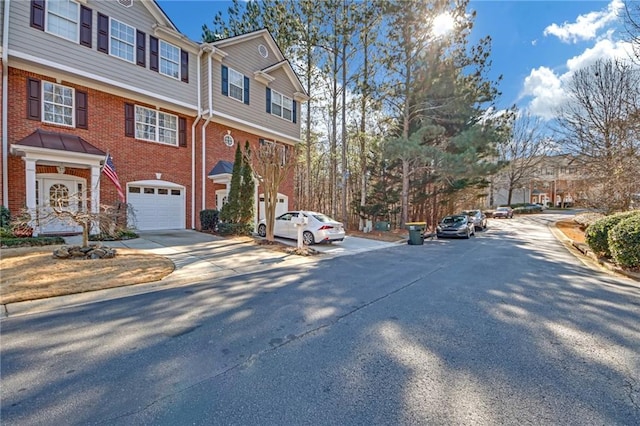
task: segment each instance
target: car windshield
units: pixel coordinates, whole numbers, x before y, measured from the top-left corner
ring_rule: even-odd
[[[497,210],[501,211],[505,211],[508,210],[508,207],[498,207]]]
[[[442,221],[443,224],[449,225],[454,224],[458,224],[464,222],[465,218],[464,216],[447,216],[449,217],[445,217]]]

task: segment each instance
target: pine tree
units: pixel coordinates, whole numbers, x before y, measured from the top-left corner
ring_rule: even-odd
[[[251,153],[249,141],[246,141],[244,151],[244,156],[242,159],[241,178],[242,177],[239,205],[239,223],[246,224],[250,224],[254,217],[255,186],[251,164],[245,159],[251,157]]]
[[[242,154],[239,144],[236,150],[234,163],[233,167],[230,187],[227,202],[222,208],[220,212],[220,218],[223,222],[236,224],[239,223],[240,213],[240,203],[242,180]]]

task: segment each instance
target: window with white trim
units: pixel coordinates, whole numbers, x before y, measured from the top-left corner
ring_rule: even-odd
[[[293,121],[293,99],[285,96],[276,91],[272,90],[271,101],[271,113],[277,116],[289,121]]]
[[[80,8],[77,2],[69,0],[48,0],[46,3],[47,7],[46,18],[46,31],[69,40],[77,43],[79,40],[79,18]]]
[[[179,48],[160,39],[160,62],[159,73],[178,79],[180,78],[180,50]]]
[[[229,84],[229,96],[236,99],[241,102],[245,101],[244,100],[244,75],[230,68],[229,68],[228,72]]]
[[[135,137],[139,139],[147,140],[166,144],[176,146],[178,145],[177,135],[178,131],[178,117],[174,115],[151,109],[139,106],[135,106]]]
[[[110,39],[110,54],[130,62],[134,63],[135,41],[135,30],[134,28],[115,19],[111,18],[110,21],[110,33],[109,31]]]
[[[43,121],[50,123],[68,126],[74,126],[74,89],[46,81],[42,83],[43,89]]]

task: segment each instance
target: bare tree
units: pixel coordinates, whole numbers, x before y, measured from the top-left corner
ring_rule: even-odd
[[[591,183],[592,199],[587,201],[591,206],[609,211],[625,210],[629,208],[634,193],[640,192],[638,180],[640,173],[640,143],[638,138],[640,95],[640,71],[627,62],[607,60],[599,60],[595,64],[577,71],[569,82],[568,89],[568,100],[559,109],[559,130],[563,137],[563,145],[571,153],[576,154],[576,164]],[[593,191],[600,192],[600,196],[594,196]]]
[[[89,247],[89,236],[92,231],[112,235],[118,230],[120,220],[126,220],[127,206],[123,210],[120,204],[116,206],[100,204],[96,212],[89,208],[92,198],[85,193],[76,193],[69,195],[52,198],[46,207],[39,207],[35,209],[24,209],[13,223],[14,226],[23,228],[36,226],[43,227],[54,222],[78,226],[82,229],[82,247]],[[74,208],[70,206],[86,206],[83,208]]]
[[[508,192],[507,204],[511,205],[513,190],[527,184],[534,176],[537,167],[548,153],[551,146],[550,139],[544,136],[544,126],[540,118],[534,118],[528,113],[521,115],[516,114],[511,119],[511,126],[510,137],[497,145],[498,157],[500,162],[504,164],[499,174],[501,183]]]
[[[280,187],[291,171],[295,168],[297,155],[296,154],[296,147],[269,141],[262,141],[257,149],[251,152],[245,151],[245,159],[250,164],[256,179],[262,187],[264,193],[265,207],[266,237],[267,241],[274,241],[274,233],[275,213],[277,201],[277,195]]]
[[[640,61],[640,3],[636,1],[632,2],[627,1],[625,4],[625,13],[624,11],[625,24],[629,40],[632,46],[634,56],[636,61]]]

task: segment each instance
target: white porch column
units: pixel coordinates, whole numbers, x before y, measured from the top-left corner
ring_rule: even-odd
[[[34,230],[33,236],[37,236],[39,232],[36,221],[37,207],[36,180],[36,159],[29,159],[22,157],[25,164],[26,200],[26,207],[32,218],[30,225]]]
[[[255,179],[254,181],[254,232],[257,232],[258,228],[259,216],[259,195],[258,191],[259,187],[259,183]]]
[[[35,210],[37,206],[36,193],[36,160],[34,159],[23,158],[25,165],[26,197],[26,206],[30,211]]]
[[[99,213],[100,209],[100,185],[99,187],[100,179],[100,173],[101,171],[100,166],[91,166],[91,182],[90,186],[91,190],[91,213]]]

